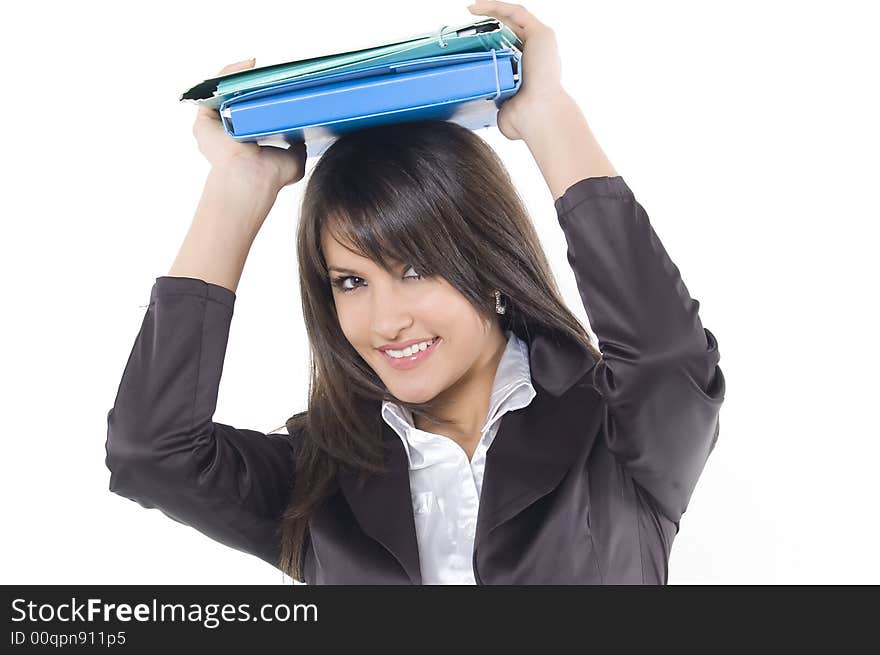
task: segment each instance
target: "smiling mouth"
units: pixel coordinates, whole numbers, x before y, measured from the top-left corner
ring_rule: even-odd
[[[391,352],[402,353],[407,348],[394,349],[396,348],[379,348],[380,352],[382,352],[390,354]],[[429,342],[428,346],[424,349],[426,350],[435,344],[433,343],[440,338],[438,337],[431,337],[415,343],[422,344],[420,343]],[[408,355],[401,354],[395,358],[399,359],[416,355],[421,351],[421,349],[417,349]]]
[[[387,363],[392,367],[399,370],[409,369],[418,365],[431,355],[436,348],[443,340],[439,337],[435,337],[432,343],[424,350],[420,350],[406,356],[396,358],[391,356],[387,352],[379,350]]]

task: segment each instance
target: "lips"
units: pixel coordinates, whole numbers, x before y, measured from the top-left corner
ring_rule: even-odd
[[[419,365],[430,357],[443,340],[437,336],[433,343],[424,350],[415,353],[409,356],[398,358],[394,358],[385,352],[380,350],[385,361],[393,368],[397,370],[407,370],[415,367]]]
[[[412,339],[405,342],[401,342],[400,345],[394,344],[387,344],[377,349],[382,351],[393,350],[402,350],[410,346],[424,342],[433,340],[438,337],[424,337],[426,338]]]

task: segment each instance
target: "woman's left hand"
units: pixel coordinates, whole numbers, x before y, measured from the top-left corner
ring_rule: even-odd
[[[521,66],[522,83],[517,93],[505,101],[498,112],[497,125],[502,134],[512,140],[524,139],[523,131],[530,119],[540,120],[540,109],[558,97],[563,97],[565,93],[561,85],[561,64],[554,31],[536,18],[524,7],[518,4],[489,0],[478,0],[467,8],[474,14],[498,19],[511,29],[523,43]]]

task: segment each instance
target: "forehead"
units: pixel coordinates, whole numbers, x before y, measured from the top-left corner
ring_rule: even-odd
[[[372,213],[361,207],[354,215],[342,209],[337,208],[331,211],[321,227],[321,245],[326,254],[332,252],[344,255],[358,256],[370,259],[378,263],[399,261],[407,258],[412,244],[407,226],[396,216],[385,213]]]
[[[341,267],[353,269],[367,270],[371,268],[385,268],[381,261],[376,261],[363,252],[349,239],[335,228],[325,226],[321,234],[322,247],[327,267]],[[402,264],[402,259],[394,253],[384,253],[385,263],[394,266]]]

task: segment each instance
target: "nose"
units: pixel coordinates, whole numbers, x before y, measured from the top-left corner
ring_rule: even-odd
[[[413,320],[404,296],[396,291],[394,284],[374,284],[372,288],[371,310],[372,314],[371,320],[373,329],[377,335],[385,341],[392,341],[397,340],[398,335],[412,325]]]

